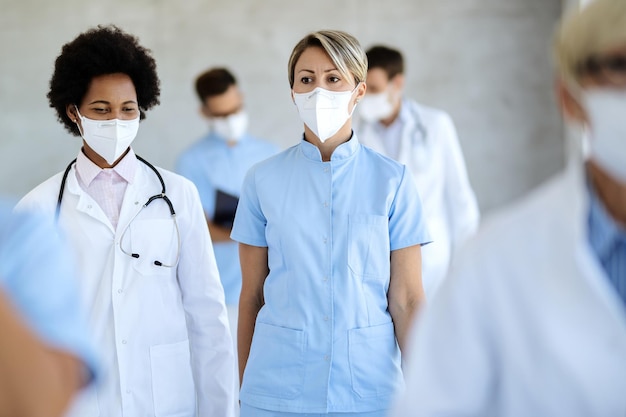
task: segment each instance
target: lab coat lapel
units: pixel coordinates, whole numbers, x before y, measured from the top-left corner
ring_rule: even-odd
[[[417,125],[421,122],[420,109],[416,104],[408,100],[403,100],[401,112],[404,122],[400,140],[398,161],[403,164],[409,167],[413,173],[419,172],[423,174],[428,172],[424,168],[425,164],[431,163],[426,158],[426,133],[422,126]]]
[[[403,115],[405,122],[403,126],[400,140],[398,161],[403,164],[413,169],[414,162],[413,161],[414,157],[413,153],[415,152],[412,148],[412,140],[411,135],[415,133],[416,129],[416,121],[414,117],[406,117],[414,114],[407,108],[411,105],[408,101],[404,100],[402,106]]]

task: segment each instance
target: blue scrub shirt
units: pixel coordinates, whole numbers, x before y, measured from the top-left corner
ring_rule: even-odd
[[[329,162],[323,162],[318,148],[304,141],[253,167],[245,179],[231,236],[234,240],[253,246],[268,247],[269,274],[264,283],[265,304],[258,315],[240,396],[242,403],[265,409],[298,413],[365,412],[388,408],[393,395],[402,385],[401,359],[387,302],[390,273],[390,251],[429,242],[419,196],[411,175],[404,166],[361,145],[354,134],[351,139],[336,148]]]

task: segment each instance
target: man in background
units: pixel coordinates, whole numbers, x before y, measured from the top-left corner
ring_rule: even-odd
[[[233,74],[227,68],[212,68],[199,75],[195,82],[195,89],[201,105],[200,109],[201,113],[208,123],[209,132],[193,144],[179,156],[176,166],[176,171],[191,180],[198,188],[211,236],[218,268],[224,289],[232,336],[236,341],[237,329],[238,303],[241,288],[241,275],[238,251],[238,244],[229,238],[242,183],[247,170],[254,164],[273,155],[280,149],[276,146],[247,134],[248,116],[246,112],[242,93]]]
[[[357,107],[357,116],[355,120],[355,130],[361,143],[406,165],[412,173],[419,190],[427,223],[433,242],[422,248],[422,276],[425,293],[430,298],[445,275],[454,253],[477,228],[479,221],[479,211],[476,199],[469,180],[462,152],[454,125],[449,115],[440,110],[424,106],[404,96],[404,60],[400,51],[384,46],[374,46],[368,50],[367,94]]]

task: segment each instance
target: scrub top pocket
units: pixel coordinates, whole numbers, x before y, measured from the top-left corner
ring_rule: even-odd
[[[361,398],[385,396],[395,392],[402,387],[402,376],[400,354],[396,341],[393,323],[386,324],[363,328],[348,330],[349,350],[349,363],[353,390]]]
[[[258,395],[286,399],[293,399],[302,393],[304,382],[304,355],[306,339],[304,331],[257,322],[255,326],[254,334],[249,357],[243,379],[242,394]]]
[[[349,233],[348,252],[348,265],[351,271],[356,275],[366,279],[384,280],[389,278],[390,270],[390,251],[388,218],[386,216],[374,215],[357,214],[355,215],[349,215],[348,222]]]

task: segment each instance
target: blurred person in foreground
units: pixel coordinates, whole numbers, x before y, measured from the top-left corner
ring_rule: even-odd
[[[597,0],[565,17],[555,35],[554,46],[557,68],[556,88],[560,107],[567,122],[587,130],[589,134],[589,156],[573,158],[564,171],[518,203],[490,219],[461,254],[435,298],[418,318],[411,339],[406,390],[397,401],[392,416],[626,416],[626,81],[626,3],[622,0]]]
[[[79,303],[72,260],[63,241],[57,233],[52,223],[31,213],[11,214],[11,205],[5,200],[0,200],[0,327],[2,334],[0,341],[0,416],[15,417],[25,416],[34,417],[40,416],[51,417],[62,415],[78,390],[92,382],[97,371],[96,356],[93,347],[89,341],[85,317]]]

